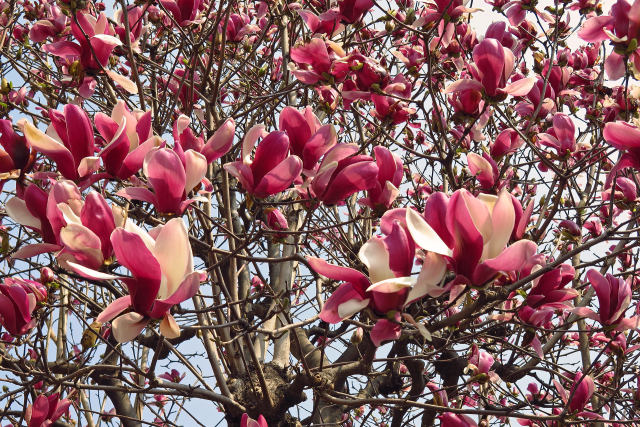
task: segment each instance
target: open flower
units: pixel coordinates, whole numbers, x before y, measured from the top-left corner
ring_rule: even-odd
[[[110,235],[117,262],[131,271],[132,276],[127,278],[103,273],[70,262],[71,267],[79,274],[97,280],[109,280],[120,279],[127,285],[129,295],[116,299],[98,316],[97,321],[106,322],[113,320],[112,329],[114,336],[118,342],[127,342],[133,340],[147,325],[151,320],[160,320],[160,333],[168,338],[177,338],[180,334],[179,327],[170,312],[170,308],[196,295],[200,282],[206,278],[205,272],[194,270],[192,252],[186,227],[181,218],[174,218],[164,225],[147,232],[129,222],[125,228],[118,228]]]
[[[287,189],[300,174],[302,169],[302,160],[297,156],[289,154],[290,145],[289,138],[285,132],[276,131],[266,134],[262,125],[258,125],[251,128],[243,140],[241,156],[242,160],[224,164],[225,170],[239,181],[247,192],[259,198],[264,198]],[[257,141],[260,136],[264,137],[257,147],[252,160],[251,153]]]
[[[258,419],[256,420],[255,420],[250,417],[249,417],[247,413],[243,413],[241,420],[240,427],[268,427],[266,420],[263,415],[259,415]]]
[[[26,120],[21,122],[27,142],[37,151],[48,157],[55,162],[60,173],[67,179],[75,180],[96,171],[99,167],[100,163],[99,157],[94,156],[95,147],[93,127],[87,113],[79,107],[73,104],[69,104],[64,107],[63,112],[55,110],[50,110],[48,115],[52,123],[45,134]]]
[[[166,148],[152,148],[144,158],[143,170],[153,192],[146,188],[138,187],[128,187],[118,192],[117,194],[128,199],[141,200],[153,204],[159,212],[166,214],[173,214],[180,215],[193,200],[185,198],[201,181],[206,174],[207,164],[205,156],[192,150],[188,150],[183,153],[184,160],[173,150]]]
[[[451,270],[457,274],[456,278],[445,287],[446,290],[455,285],[481,285],[492,279],[500,272],[506,273],[525,271],[538,262],[535,256],[537,245],[529,240],[520,240],[509,246],[507,245],[517,225],[514,203],[510,194],[505,189],[497,196],[480,193],[477,198],[464,189],[456,191],[450,198],[442,193],[435,193],[430,196],[425,206],[424,217],[408,208],[406,222],[411,234],[417,245],[426,251],[443,257]]]

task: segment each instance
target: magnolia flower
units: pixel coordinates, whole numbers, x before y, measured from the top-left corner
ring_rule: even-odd
[[[199,10],[201,0],[160,0],[161,5],[170,12],[177,23],[181,26],[188,26],[194,23]]]
[[[42,394],[37,397],[32,405],[27,408],[25,412],[25,420],[27,423],[28,427],[49,427],[62,416],[67,412],[71,404],[71,400],[65,399],[59,400],[59,394],[56,393],[49,396]]]
[[[202,180],[206,176],[207,164],[205,156],[192,150],[188,150],[183,153],[183,159],[174,151],[167,148],[153,148],[146,154],[143,165],[143,171],[153,192],[146,188],[138,187],[128,187],[121,190],[117,194],[128,199],[141,200],[153,204],[160,213],[180,215],[193,200],[185,198]]]
[[[590,318],[599,322],[606,327],[612,327],[617,330],[621,330],[638,327],[638,317],[625,318],[625,311],[630,305],[632,294],[631,285],[630,281],[615,277],[610,274],[603,276],[596,269],[592,269],[587,272],[586,276],[596,293],[598,300],[598,311],[596,312],[586,307],[576,307],[572,311],[576,314]]]
[[[159,138],[154,138],[151,127],[151,112],[129,111],[124,101],[119,100],[114,107],[110,117],[101,112],[96,113],[94,120],[97,130],[107,143],[98,155],[102,159],[106,172],[121,179],[127,179],[141,168],[146,155],[151,149],[159,144]]]
[[[480,193],[477,198],[466,190],[458,190],[449,198],[442,193],[435,193],[430,196],[425,206],[424,217],[411,209],[406,209],[406,222],[412,237],[418,246],[437,257],[441,257],[458,276],[443,289],[430,289],[431,295],[441,293],[455,285],[463,285],[467,284],[480,285],[490,280],[500,272],[507,273],[525,271],[533,266],[538,261],[534,256],[538,246],[530,240],[520,240],[509,246],[506,246],[518,225],[514,203],[510,194],[503,189],[498,196]]]
[[[62,113],[56,110],[49,110],[49,116],[51,123],[45,134],[28,121],[24,120],[19,123],[22,127],[27,141],[33,149],[47,156],[57,164],[59,172],[67,179],[76,180],[98,170],[100,163],[99,157],[94,156],[95,147],[93,127],[87,113],[75,104],[68,104],[64,108]]]
[[[16,169],[23,170],[26,168],[29,162],[30,150],[26,143],[26,139],[14,132],[11,121],[2,119],[0,122],[0,145],[2,145],[3,149],[0,148],[0,173],[9,172]]]
[[[289,138],[286,133],[276,131],[266,134],[263,125],[255,125],[247,134],[242,142],[241,160],[225,164],[224,169],[239,181],[247,192],[259,198],[264,198],[287,189],[300,174],[302,170],[302,160],[297,156],[289,154],[290,145]],[[257,147],[252,160],[251,153],[259,137],[264,137]]]
[[[379,171],[378,167],[370,156],[356,154],[360,147],[356,144],[337,144],[325,154],[316,174],[311,182],[310,188],[312,195],[326,204],[331,205],[343,201],[356,192],[372,188],[376,185],[376,177]]]
[[[279,121],[279,126],[280,130],[285,131],[289,139],[291,153],[296,156],[302,159],[303,171],[306,175],[312,175],[317,168],[319,159],[330,149],[337,144],[337,136],[334,128],[331,124],[322,126],[311,108],[307,107],[301,112],[290,106],[284,108],[280,114]]]
[[[403,164],[400,158],[385,147],[377,146],[373,148],[378,170],[374,185],[367,190],[367,197],[358,201],[361,203],[373,209],[380,208],[388,209],[392,204],[399,194],[399,187],[403,177]]]
[[[532,77],[520,79],[508,85],[507,82],[515,68],[515,59],[512,51],[501,44],[497,39],[486,38],[473,49],[473,57],[474,63],[469,66],[469,70],[473,78],[457,80],[446,88],[445,93],[451,93],[471,90],[482,91],[487,97],[502,99],[509,95],[516,96],[525,96],[531,89],[536,79]]]
[[[553,118],[553,127],[546,133],[539,134],[538,137],[540,144],[554,148],[558,156],[562,157],[570,153],[573,153],[576,149],[575,130],[575,126],[570,117],[563,113],[556,113]]]
[[[625,76],[625,58],[629,59],[636,73],[640,71],[640,51],[638,47],[638,39],[640,39],[640,28],[637,17],[640,12],[640,3],[627,0],[618,0],[611,8],[609,15],[594,16],[586,21],[578,34],[585,41],[594,43],[606,40],[610,40],[614,46],[614,50],[608,55],[605,64],[605,70],[610,80],[616,80]]]
[[[35,319],[32,318],[32,314],[37,307],[37,303],[43,301],[47,298],[47,290],[43,285],[37,282],[25,279],[6,277],[0,287],[0,323],[10,334],[15,336],[24,334],[35,325]]]
[[[203,271],[194,270],[192,253],[187,230],[182,218],[174,218],[164,225],[147,232],[131,223],[127,223],[124,228],[119,227],[110,235],[117,262],[129,270],[133,276],[124,278],[114,275],[102,273],[71,262],[68,263],[77,273],[94,280],[111,280],[120,279],[127,285],[129,295],[116,299],[96,318],[98,322],[107,322],[112,320],[112,330],[117,342],[128,342],[138,336],[151,320],[160,320],[160,333],[168,338],[177,338],[180,334],[180,330],[170,311],[171,307],[193,297],[206,276]]]
[[[591,376],[582,374],[584,373],[578,371],[573,378],[571,389],[569,393],[557,380],[553,380],[555,386],[563,402],[568,405],[570,414],[578,412],[577,416],[586,415],[594,415],[598,418],[601,418],[597,415],[589,412],[582,412],[588,403],[595,390],[595,385]]]

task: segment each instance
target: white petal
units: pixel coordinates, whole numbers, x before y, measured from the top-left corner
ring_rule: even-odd
[[[451,256],[452,252],[450,248],[445,244],[435,231],[426,221],[423,217],[412,209],[407,208],[406,218],[407,226],[412,237],[418,246],[427,251],[443,255]]]

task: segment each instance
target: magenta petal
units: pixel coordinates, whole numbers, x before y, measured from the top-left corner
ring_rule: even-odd
[[[330,205],[343,201],[348,197],[355,193],[372,187],[376,183],[375,179],[378,172],[378,167],[373,161],[363,161],[352,164],[339,171],[331,181],[321,199],[325,204]]]
[[[71,57],[79,57],[82,52],[80,47],[78,44],[68,41],[60,41],[52,43],[41,46],[43,51],[52,55],[64,58]]]
[[[85,157],[93,156],[95,148],[93,127],[87,113],[82,109],[76,105],[72,104],[67,104],[64,108],[64,114],[66,125],[68,144],[77,165],[79,164],[81,159]]]
[[[387,249],[388,253],[394,255],[389,257],[389,267],[397,277],[403,277],[411,275],[415,253],[415,247],[411,244],[405,229],[397,222],[393,224],[392,231],[382,240]]]
[[[587,272],[586,276],[594,289],[598,298],[599,304],[599,310],[600,318],[604,321],[608,320],[611,314],[613,314],[611,310],[611,299],[618,299],[618,295],[615,295],[610,282],[595,269],[591,269]],[[615,318],[610,320],[616,320]]]
[[[620,121],[612,122],[606,124],[603,131],[603,136],[606,141],[613,146],[621,150],[640,148],[640,129],[628,123]]]
[[[28,427],[38,427],[43,425],[47,419],[49,412],[49,401],[46,395],[40,394],[35,400],[31,408],[31,415],[29,420]]]
[[[303,114],[296,109],[288,106],[281,111],[279,119],[279,128],[287,133],[291,146],[291,152],[296,155],[302,157],[303,150],[307,142],[311,137],[311,130]]]
[[[285,132],[274,131],[268,134],[258,145],[251,167],[254,183],[257,187],[265,175],[273,170],[286,158],[289,150],[289,138]]]
[[[65,146],[39,130],[30,123],[26,122],[24,126],[24,133],[26,138],[29,143],[35,150],[40,152],[50,158],[56,163],[61,174],[68,179],[76,179],[78,176],[73,156],[71,152]]]
[[[530,92],[534,85],[536,81],[536,77],[530,77],[528,78],[524,78],[516,81],[512,83],[505,87],[505,91],[509,94],[516,97],[526,96]]]
[[[454,247],[454,241],[446,222],[449,199],[445,193],[437,192],[430,195],[425,204],[424,213],[423,215],[426,221],[448,247]]]
[[[300,174],[302,170],[302,161],[296,156],[289,156],[277,165],[258,182],[254,190],[255,197],[266,197],[270,195],[276,194],[288,188]]]
[[[489,96],[493,96],[499,87],[503,75],[503,71],[505,67],[505,55],[503,46],[495,39],[485,39],[473,49],[473,59],[478,69],[482,74],[482,84],[486,92]]]
[[[96,321],[104,323],[111,321],[114,318],[131,306],[131,298],[128,294],[127,296],[121,297],[115,300],[111,303],[100,313],[96,319]]]
[[[127,284],[131,295],[132,304],[137,311],[146,312],[152,305],[158,293],[162,274],[159,263],[138,235],[119,228],[111,234],[111,240],[118,262],[122,265],[129,269],[135,278],[135,280],[127,280]]]
[[[312,65],[315,71],[320,73],[329,71],[331,64],[325,41],[319,38],[313,38],[308,44],[298,47],[293,48],[290,55],[292,60],[299,63],[308,64]]]
[[[364,296],[364,291],[369,287],[370,283],[369,278],[359,271],[351,268],[339,266],[327,263],[327,262],[321,259],[312,257],[307,257],[308,264],[315,272],[330,279],[342,282],[347,282],[356,285],[356,289],[360,291],[362,296]]]
[[[162,148],[148,154],[149,158],[146,166],[147,170],[146,173],[149,181],[154,190],[157,201],[156,208],[160,213],[172,213],[181,214],[179,207],[180,203],[183,199],[185,189],[186,177],[185,170],[179,157],[174,151],[166,148]]]
[[[483,251],[483,239],[482,235],[475,225],[460,190],[453,194],[448,203],[447,218],[448,229],[453,232],[453,258],[456,264],[456,272],[468,278],[472,278]]]
[[[126,156],[122,165],[116,176],[121,179],[125,179],[130,177],[142,168],[145,157],[151,150],[157,146],[160,140],[158,137],[151,137],[137,147]]]
[[[370,337],[373,343],[376,347],[380,346],[383,341],[391,340],[395,340],[400,338],[402,329],[400,324],[391,321],[386,319],[379,319],[374,326],[370,332]]]
[[[156,205],[157,201],[156,197],[152,192],[145,188],[137,187],[127,187],[117,192],[117,195],[123,197],[127,198],[129,200],[138,200],[146,202],[152,204]]]
[[[316,133],[311,136],[302,150],[303,166],[303,170],[310,170],[314,168],[318,162],[321,156],[334,146],[337,144],[337,136],[334,127],[331,125],[324,125],[318,129]]]

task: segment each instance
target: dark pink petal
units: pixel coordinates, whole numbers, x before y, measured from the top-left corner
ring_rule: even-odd
[[[482,235],[475,225],[461,192],[457,191],[450,199],[448,205],[446,222],[453,238],[453,256],[456,266],[456,272],[468,278],[472,278],[477,265],[481,257],[484,244]]]
[[[296,62],[304,64],[310,64],[316,73],[328,72],[331,64],[325,41],[319,38],[313,38],[309,43],[302,46],[291,49],[291,59]]]
[[[454,241],[446,222],[449,199],[445,193],[437,192],[430,195],[425,204],[423,216],[427,222],[433,229],[446,245],[450,248],[454,246]]]
[[[254,195],[261,198],[278,193],[290,187],[294,180],[299,177],[302,170],[302,161],[296,156],[289,156],[277,165],[260,180],[255,187],[254,191]]]
[[[161,139],[158,137],[151,137],[128,154],[125,158],[121,168],[117,174],[117,177],[121,179],[127,179],[142,168],[146,155],[154,148],[160,145]]]
[[[485,39],[473,49],[473,59],[482,76],[481,82],[486,92],[490,96],[495,95],[502,79],[505,66],[505,55],[503,46],[496,39]]]
[[[383,341],[394,340],[400,338],[401,333],[402,329],[400,324],[391,321],[386,319],[379,319],[376,323],[372,329],[370,333],[370,337],[374,345],[377,347],[381,345]]]
[[[35,150],[40,152],[53,160],[57,164],[59,172],[65,177],[73,180],[78,178],[76,167],[72,153],[65,146],[44,133],[28,122],[25,122],[23,131],[28,142]]]
[[[64,108],[64,115],[67,138],[68,143],[77,165],[79,164],[81,159],[85,157],[93,156],[95,149],[93,127],[88,115],[83,109],[74,104],[67,104]]]
[[[41,46],[43,51],[52,55],[64,58],[73,57],[78,57],[81,55],[82,51],[79,45],[75,43],[68,41],[60,41],[52,43]]]
[[[337,144],[337,136],[334,127],[331,125],[324,125],[318,129],[316,133],[314,133],[306,143],[302,151],[303,167],[304,170],[310,170],[314,168],[320,158],[324,154]]]
[[[291,153],[296,155],[304,159],[303,155],[303,151],[307,142],[311,137],[311,129],[306,119],[303,114],[293,107],[287,106],[281,111],[279,119],[279,129],[286,132],[289,138],[291,149]]]
[[[478,266],[473,276],[474,284],[481,284],[488,280],[498,272],[505,272],[520,271],[529,267],[530,268],[531,263],[537,250],[537,245],[533,242],[529,240],[521,240],[504,249],[497,257],[487,260]]]
[[[250,167],[240,160],[235,162],[231,162],[224,165],[224,169],[231,175],[235,177],[246,191],[252,194],[254,191],[254,182],[252,172]]]
[[[153,319],[160,319],[169,311],[171,307],[193,297],[198,291],[202,277],[202,272],[198,271],[194,271],[185,276],[183,280],[173,294],[164,300],[156,300],[149,314]]]
[[[405,228],[396,222],[393,225],[392,231],[383,240],[384,244],[389,254],[389,267],[397,277],[411,276],[411,272],[415,253],[415,248],[411,244]]]
[[[605,71],[607,75],[610,80],[616,80],[625,76],[626,70],[624,59],[624,57],[614,51],[609,54],[606,59],[604,65]]]
[[[610,319],[611,311],[611,300],[617,298],[617,295],[614,295],[611,287],[611,283],[595,269],[591,269],[587,272],[586,276],[595,291],[599,301],[599,313],[603,323],[609,320],[617,320],[615,319]]]
[[[375,184],[375,179],[378,172],[378,167],[373,161],[364,161],[349,165],[335,175],[325,192],[320,198],[325,204],[330,205],[343,201],[348,197],[357,192],[368,189]]]
[[[253,175],[254,185],[257,187],[264,176],[276,168],[287,156],[289,149],[289,138],[285,132],[274,131],[270,133],[258,144],[253,161],[251,164],[251,168]]]
[[[136,281],[127,281],[133,307],[138,311],[144,313],[150,309],[158,293],[162,273],[159,263],[138,235],[119,228],[111,234],[111,240],[116,257],[119,263],[131,271]]]
[[[616,122],[611,122],[606,124],[603,131],[603,137],[608,143],[617,148],[623,150],[640,148],[640,129],[625,122],[618,121]]]
[[[524,78],[516,81],[510,84],[505,87],[505,91],[509,94],[516,97],[520,97],[525,96],[530,92],[534,85],[536,81],[536,77],[531,77],[527,78]]]
[[[35,400],[33,404],[30,408],[29,414],[28,427],[41,427],[45,422],[49,414],[49,401],[46,395],[40,394]]]
[[[152,192],[145,188],[137,187],[127,187],[122,189],[116,193],[117,195],[128,199],[129,200],[138,200],[146,202],[157,206],[157,200],[156,196]]]

